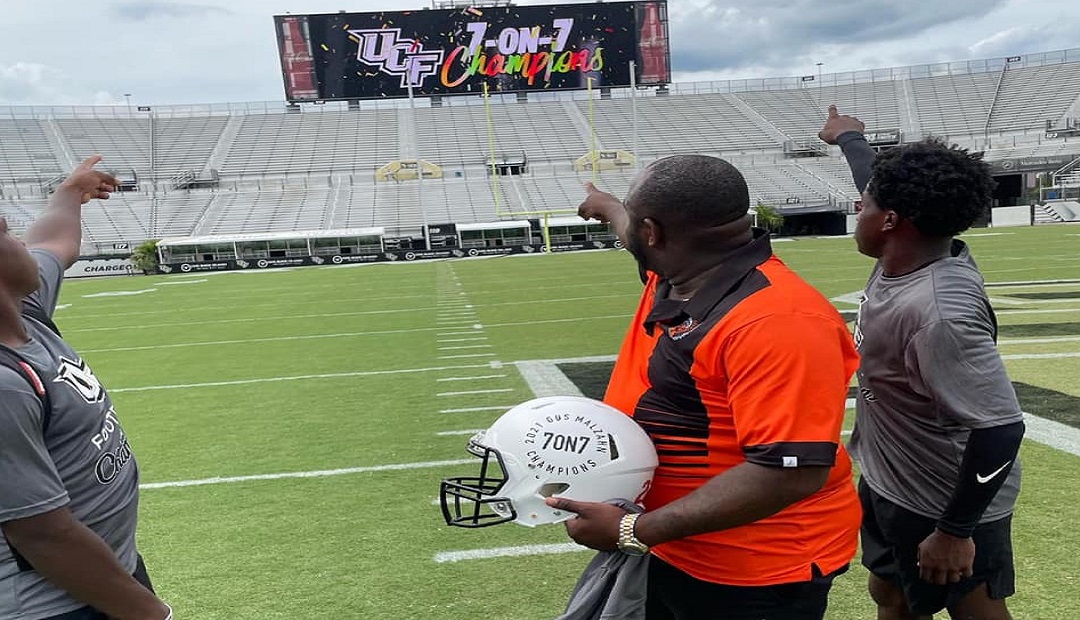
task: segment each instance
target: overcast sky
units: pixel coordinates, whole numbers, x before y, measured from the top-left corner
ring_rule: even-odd
[[[3,0],[4,37],[0,37],[0,104],[120,104],[130,92],[132,104],[207,103],[280,100],[284,97],[272,18],[273,14],[416,9],[431,5],[429,0],[203,0],[188,2],[165,0]],[[1078,47],[1076,0],[669,0],[673,74],[676,81],[813,74],[819,61],[828,72],[1013,55]],[[517,4],[551,4],[526,0]]]

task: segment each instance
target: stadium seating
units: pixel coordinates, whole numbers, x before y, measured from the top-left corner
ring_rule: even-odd
[[[753,203],[764,202],[781,208],[841,208],[859,198],[838,149],[791,153],[791,144],[813,143],[828,103],[863,119],[870,130],[900,129],[908,141],[932,134],[986,153],[986,159],[1080,156],[1080,137],[1045,137],[1045,124],[1080,114],[1080,49],[1007,60],[1001,59],[827,75],[817,79],[786,79],[674,85],[664,96],[649,88],[632,100],[627,89],[595,94],[591,102],[584,92],[496,97],[486,107],[480,98],[444,98],[438,106],[428,99],[368,102],[350,108],[343,101],[288,109],[282,104],[233,104],[203,108],[159,106],[151,113],[126,111],[120,107],[12,110],[0,120],[0,211],[19,232],[44,204],[50,186],[83,156],[104,153],[107,168],[137,178],[137,191],[119,194],[105,206],[85,209],[86,250],[107,251],[115,244],[166,236],[377,226],[412,235],[427,223],[491,221],[541,211],[574,209],[592,172],[573,172],[573,162],[593,148],[636,151],[640,165],[676,152],[718,154],[734,162],[746,175]],[[443,179],[376,183],[373,171],[392,161],[419,157],[441,167]],[[626,168],[599,173],[598,184],[619,196],[626,193],[635,171]],[[491,179],[491,127],[496,162],[529,160],[524,174]]]

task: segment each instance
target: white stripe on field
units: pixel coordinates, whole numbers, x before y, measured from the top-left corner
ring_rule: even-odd
[[[1006,309],[997,311],[998,316],[1003,316],[1039,314],[1054,314],[1063,313],[1080,312],[1080,308],[1060,308],[1056,309],[1021,310],[1012,310]]]
[[[593,551],[589,548],[573,543],[561,543],[557,544],[529,545],[524,546],[493,548],[453,551],[437,553],[434,557],[435,563],[450,563],[469,560],[476,560],[503,557],[512,557],[569,553],[574,552]]]
[[[479,357],[491,357],[496,355],[493,353],[479,353],[475,354],[449,355],[443,356],[439,356],[436,358],[442,360],[451,359],[474,358]]]
[[[479,432],[486,429],[461,429],[463,430],[444,431],[435,433],[438,436],[449,436],[470,435],[474,435]]]
[[[1080,284],[1080,280],[1057,279],[1051,280],[1043,280],[1039,281],[1035,280],[995,282],[988,282],[984,285],[988,287],[1032,286],[1062,286]]]
[[[461,459],[455,460],[406,463],[314,471],[261,474],[230,477],[224,477],[140,484],[140,490],[211,485],[242,482],[294,478],[306,478],[325,477],[361,473],[407,470],[451,466],[474,463],[477,459]]]
[[[444,347],[438,347],[437,350],[442,351],[472,349],[491,348],[494,346],[490,344],[479,344],[475,345],[456,345]]]
[[[452,338],[450,339],[440,338],[435,341],[438,343],[443,343],[466,342],[475,342],[488,340],[487,336],[477,336],[479,337],[465,338]]]
[[[465,413],[489,411],[506,411],[512,408],[515,405],[508,405],[504,406],[487,406],[479,407],[459,408],[443,409],[438,412],[440,413],[446,414],[449,413]]]
[[[189,280],[175,281],[162,281],[155,284],[156,286],[165,285],[182,285],[208,282],[209,280],[205,278],[200,279]]]
[[[139,392],[146,391],[195,388],[255,384],[301,380],[375,376],[399,374],[410,374],[456,370],[486,368],[491,368],[487,363],[482,365],[465,365],[410,369],[363,371],[292,376],[284,376],[252,379],[198,383],[148,386],[110,389],[109,393]]]
[[[504,374],[496,374],[494,375],[483,375],[471,376],[453,377],[439,378],[435,381],[440,382],[463,381],[495,379],[508,377]]]
[[[1025,437],[1053,448],[1075,455],[1080,457],[1080,429],[1051,420],[1025,413]]]
[[[1071,342],[1080,341],[1080,336],[1068,336],[1066,337],[1054,337],[1040,338],[1018,339],[1003,339],[998,342],[998,346],[1005,345],[1016,345],[1039,344],[1049,344],[1061,342]]]
[[[498,389],[478,390],[467,391],[447,392],[436,393],[436,396],[443,397],[473,395],[485,394],[502,393],[513,392],[513,388],[502,388]]]
[[[467,336],[476,335],[476,331],[464,331],[462,332],[452,332],[442,333],[436,334],[437,337],[456,336]]]
[[[1003,355],[1001,356],[1003,360],[1018,360],[1041,359],[1050,359],[1073,358],[1080,357],[1080,352],[1068,352],[1066,353],[1055,353],[1033,354],[1017,354]]]
[[[579,388],[553,363],[535,362],[519,362],[514,363],[536,397],[561,396],[584,396]]]

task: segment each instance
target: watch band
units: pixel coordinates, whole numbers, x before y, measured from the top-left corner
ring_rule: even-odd
[[[619,525],[619,539],[617,545],[620,551],[629,555],[643,555],[649,552],[649,547],[640,541],[635,535],[635,525],[640,513],[628,513],[621,518]]]

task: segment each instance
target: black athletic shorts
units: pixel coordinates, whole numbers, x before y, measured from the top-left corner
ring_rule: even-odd
[[[864,480],[860,480],[859,491],[864,516],[861,530],[862,564],[875,575],[894,584],[902,589],[911,612],[916,615],[931,615],[954,605],[982,584],[986,583],[990,599],[1001,599],[1011,596],[1015,591],[1015,579],[1011,538],[1011,516],[978,526],[973,535],[976,550],[972,576],[957,583],[940,586],[920,579],[918,564],[918,546],[936,529],[936,520],[912,512],[891,502],[872,490]]]
[[[847,566],[829,575],[822,575],[815,569],[813,578],[809,581],[768,586],[730,586],[699,580],[653,556],[649,560],[646,611],[646,620],[822,620],[826,612],[828,597],[834,578],[847,570]]]

